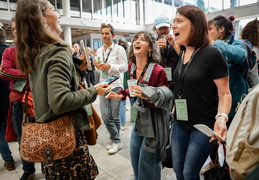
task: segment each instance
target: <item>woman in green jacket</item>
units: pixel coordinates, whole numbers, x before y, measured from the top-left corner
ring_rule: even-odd
[[[98,174],[98,170],[94,160],[88,150],[85,132],[90,129],[87,111],[82,107],[95,101],[97,95],[106,93],[111,88],[106,84],[99,84],[89,88],[79,91],[79,81],[77,72],[72,59],[71,53],[67,45],[63,45],[64,42],[60,39],[59,35],[62,31],[59,24],[61,16],[55,10],[49,1],[45,0],[36,0],[32,1],[20,0],[17,3],[16,15],[17,37],[17,58],[20,70],[24,73],[29,73],[29,81],[34,101],[35,117],[37,122],[43,123],[56,118],[65,113],[73,111],[75,121],[76,137],[77,144],[75,150],[69,157],[55,161],[50,167],[42,162],[42,170],[45,175],[46,179],[94,179]]]

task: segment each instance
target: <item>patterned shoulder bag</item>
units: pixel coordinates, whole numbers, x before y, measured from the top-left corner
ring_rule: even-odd
[[[20,144],[20,152],[21,156],[25,161],[32,162],[45,162],[50,165],[55,160],[65,158],[72,154],[76,146],[76,138],[75,131],[73,125],[73,120],[71,115],[67,114],[60,117],[59,118],[47,123],[30,122],[28,112],[28,79],[27,79],[24,108],[23,113],[22,132],[22,136]]]

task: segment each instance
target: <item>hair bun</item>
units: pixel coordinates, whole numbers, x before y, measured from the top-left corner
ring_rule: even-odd
[[[229,19],[230,21],[234,21],[235,20],[235,16],[230,16]]]

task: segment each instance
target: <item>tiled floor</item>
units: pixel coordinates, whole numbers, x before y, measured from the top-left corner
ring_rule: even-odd
[[[123,149],[122,149],[117,153],[113,155],[109,155],[107,151],[104,146],[106,140],[107,142],[109,135],[103,123],[98,130],[98,144],[94,145],[95,146],[90,146],[90,152],[94,158],[97,164],[100,173],[95,180],[133,180],[133,171],[130,163],[129,146],[130,135],[133,123],[130,123],[129,116],[129,111],[130,107],[128,99],[126,104],[127,109],[126,113],[127,121],[126,129],[121,132],[121,137],[123,145]],[[9,143],[15,162],[16,168],[14,171],[7,171],[4,167],[4,162],[0,157],[0,180],[19,180],[23,172],[20,158],[18,150],[18,143],[14,142]],[[166,168],[162,170],[162,180],[176,180],[175,175],[172,169],[166,169]],[[40,163],[36,163],[36,180],[43,180],[44,178],[41,172],[41,168]],[[99,100],[97,99],[93,104],[98,113],[99,111]]]
[[[96,162],[100,173],[96,180],[121,180],[130,179],[130,176],[133,174],[132,171],[131,165],[129,159],[126,158],[118,154],[110,155],[108,155],[107,151],[102,145],[98,144],[90,147],[90,151]],[[17,143],[13,142],[9,144],[15,161],[16,169],[13,171],[7,171],[4,167],[4,163],[2,159],[1,158],[0,165],[0,179],[3,180],[19,180],[23,172],[20,157],[18,151],[18,147]],[[36,163],[35,165],[37,170],[36,171],[37,180],[41,180],[46,179],[41,175],[41,170],[40,163]]]

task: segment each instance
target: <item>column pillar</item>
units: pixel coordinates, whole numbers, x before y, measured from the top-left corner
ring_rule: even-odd
[[[72,40],[71,27],[69,26],[63,26],[64,34],[64,41],[68,44],[72,45]],[[62,0],[63,12],[63,17],[70,18],[70,1],[66,0]]]
[[[137,7],[139,8],[138,13],[139,11],[139,24],[137,25],[144,25],[144,7],[143,0],[140,0],[139,3],[139,5]]]
[[[72,45],[71,29],[71,27],[69,26],[65,26],[63,27],[64,31],[64,41],[68,44]]]
[[[70,18],[70,1],[66,0],[62,0],[63,12],[63,16],[66,17]]]

